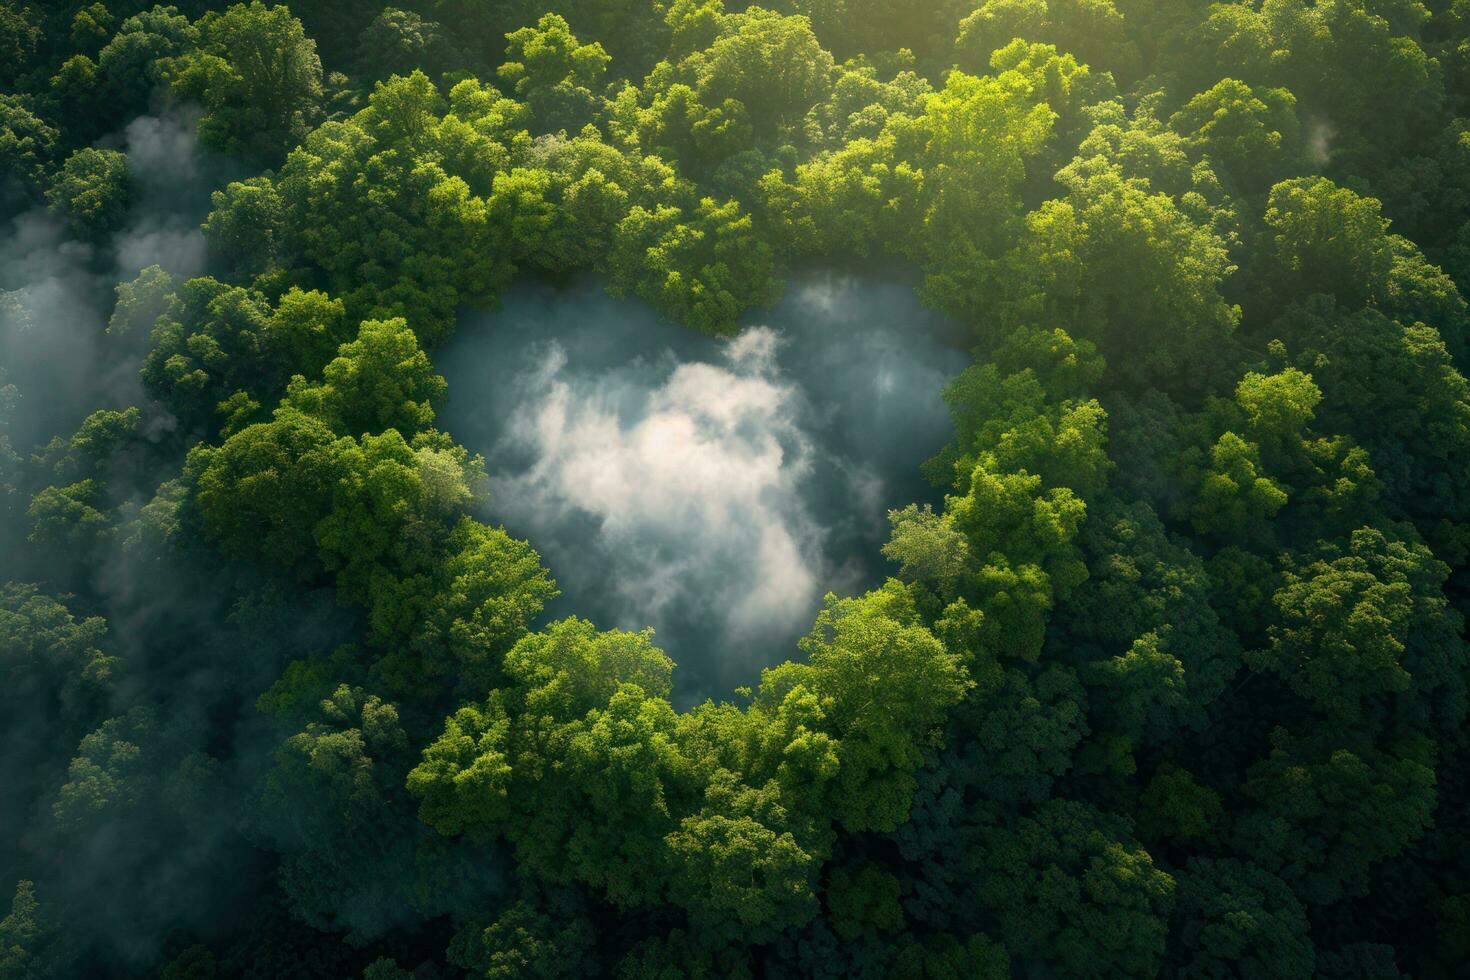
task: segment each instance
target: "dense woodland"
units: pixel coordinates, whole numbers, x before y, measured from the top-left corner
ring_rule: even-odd
[[[203,144],[234,167],[205,222],[211,274],[185,279],[157,266],[118,286],[103,344],[142,363],[140,404],[99,404],[72,433],[32,446],[6,434],[27,379],[0,382],[0,680],[0,978],[553,978],[1452,977],[1470,957],[1470,667],[1464,635],[1470,576],[1470,0],[771,0],[768,7],[713,0],[317,0],[282,3],[0,1],[0,199],[8,216],[46,210],[101,262],[135,204],[138,173],[112,135],[142,113],[188,109]],[[431,360],[464,309],[488,309],[514,280],[590,272],[692,330],[723,334],[780,295],[784,276],[812,264],[916,269],[921,299],[972,329],[974,363],[949,386],[954,441],[925,467],[944,503],[892,512],[891,579],[866,595],[830,596],[799,649],[751,686],[680,712],[669,701],[674,667],[652,635],[541,615],[557,586],[530,543],[479,520],[485,465],[434,423],[445,386]]]

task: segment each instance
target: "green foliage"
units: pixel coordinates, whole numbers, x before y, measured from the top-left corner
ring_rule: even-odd
[[[29,100],[19,95],[0,93],[0,167],[6,173],[19,179],[29,191],[39,194],[47,168],[54,154],[58,132],[33,110]]]
[[[239,267],[264,271],[269,269],[277,259],[284,205],[274,184],[268,178],[253,178],[248,180],[229,184],[225,190],[213,192],[213,209],[203,226],[212,245]]]
[[[420,67],[433,68],[457,59],[439,24],[423,18],[416,12],[389,6],[382,9],[358,35],[355,61],[365,76],[375,79],[383,79],[396,74],[407,74]]]
[[[286,5],[267,6],[259,0],[233,5],[222,13],[211,11],[198,21],[199,46],[182,54],[169,70],[172,83],[179,92],[202,103],[207,111],[198,126],[204,143],[225,152],[247,155],[266,162],[274,162],[305,135],[317,111],[322,92],[321,66],[313,42]]]
[[[833,66],[832,56],[823,49],[805,18],[785,16],[756,7],[725,19],[719,34],[707,48],[692,53],[677,66],[677,74],[688,81],[700,103],[708,107],[737,103],[758,130],[772,133],[795,123],[828,94]]]
[[[506,61],[498,70],[499,76],[513,87],[515,95],[527,104],[541,128],[553,131],[560,129],[575,131],[597,112],[598,104],[594,90],[607,67],[610,58],[599,43],[579,44],[564,17],[547,13],[534,27],[526,27],[507,35]]]
[[[1295,111],[1295,97],[1286,89],[1255,89],[1240,81],[1228,78],[1192,97],[1186,105],[1170,119],[1170,126],[1185,135],[1247,190],[1262,189],[1292,167],[1298,149],[1299,123]]]
[[[1186,364],[1187,352],[1225,344],[1241,313],[1221,295],[1221,284],[1233,270],[1224,242],[1214,230],[1195,221],[1168,193],[1150,192],[1147,182],[1128,179],[1114,163],[1080,157],[1058,176],[1068,190],[1067,196],[1049,201],[1026,217],[1026,231],[1009,260],[1017,278],[1013,318],[1059,324],[1071,334],[1094,342],[1120,379],[1128,383],[1151,382],[1167,389],[1199,387],[1202,378]]]
[[[457,934],[450,948],[450,958],[461,968],[494,980],[527,977],[549,980],[572,977],[592,966],[591,954],[595,939],[592,924],[567,906],[571,902],[556,902],[547,909],[523,900],[508,906],[488,927],[466,929]]]
[[[8,85],[21,74],[32,58],[41,39],[42,35],[36,12],[27,4],[7,0],[0,8],[0,62],[4,67],[0,80]]]
[[[83,737],[66,771],[65,780],[56,791],[51,810],[56,831],[63,840],[75,843],[109,819],[129,810],[138,804],[149,787],[144,748],[159,727],[155,713],[142,707],[133,709],[125,715],[105,721],[94,731]]]
[[[131,179],[125,154],[116,151],[87,148],[73,153],[59,168],[45,195],[52,209],[66,218],[87,235],[101,236],[117,227],[126,216],[131,200]]]
[[[325,517],[329,494],[336,474],[331,466],[335,438],[329,427],[320,420],[286,409],[269,422],[252,425],[231,436],[219,449],[199,447],[191,454],[190,465],[197,475],[196,499],[205,532],[219,541],[227,553],[306,572],[315,567],[312,533],[316,523]]]
[[[188,280],[173,294],[167,311],[152,325],[149,350],[142,369],[143,380],[152,395],[188,421],[205,421],[220,402],[237,390],[268,387],[276,379],[262,373],[262,363],[274,362],[270,327],[272,311],[264,296],[252,289],[233,286],[208,277]]]
[[[1301,904],[1281,880],[1254,865],[1230,859],[1192,858],[1178,877],[1179,935],[1183,954],[1179,969],[1186,975],[1209,975],[1222,969],[1238,971],[1241,976],[1306,978],[1314,975],[1315,955],[1309,936],[1309,925]]]
[[[899,904],[899,882],[893,876],[868,863],[855,870],[841,868],[833,872],[827,887],[827,904],[834,923],[834,930],[846,939],[855,939],[866,929],[894,930],[902,926],[904,919]]]
[[[609,260],[615,290],[639,295],[664,313],[701,331],[726,332],[733,328],[737,315],[746,304],[762,305],[773,301],[780,284],[774,277],[771,249],[756,234],[750,216],[742,213],[737,201],[721,203],[705,197],[688,217],[678,208],[662,206],[650,211],[635,205],[617,227],[615,249]]]
[[[74,13],[70,27],[70,39],[73,47],[94,54],[110,36],[115,25],[115,19],[104,3],[96,2]]]
[[[275,766],[263,782],[261,832],[287,857],[280,872],[281,885],[296,916],[318,929],[339,929],[366,939],[406,919],[410,910],[432,912],[449,894],[421,895],[417,880],[435,877],[446,856],[432,847],[416,847],[420,836],[409,816],[393,806],[393,795],[401,779],[408,745],[395,705],[342,683],[320,702],[313,721],[281,743],[275,754]]]
[[[1382,218],[1380,204],[1320,177],[1288,181],[1273,187],[1265,220],[1275,233],[1274,242],[1279,265],[1292,276],[1293,286],[1309,293],[1321,293],[1336,296],[1346,306],[1357,306],[1371,298],[1374,287],[1388,278],[1393,261],[1386,220]]]
[[[1140,57],[1137,42],[1129,37],[1124,16],[1113,0],[985,0],[960,22],[955,51],[963,64],[985,65],[994,51],[1016,38],[1052,43],[1085,63],[1114,73],[1121,78],[1131,78],[1138,73]]]
[[[98,68],[110,97],[123,112],[143,108],[155,87],[165,80],[171,60],[192,50],[199,41],[198,29],[174,6],[158,5],[124,20],[116,33],[99,52],[97,58]]]
[[[56,910],[38,900],[34,881],[24,879],[17,881],[7,916],[0,920],[0,978],[7,980],[41,980],[62,974],[68,967],[72,958],[59,931]]]
[[[242,3],[0,2],[0,204],[15,220],[0,332],[7,353],[42,352],[59,383],[0,372],[0,564],[0,721],[0,863],[19,883],[0,931],[0,976],[548,977],[1458,976],[1470,940],[1465,564],[1470,560],[1470,123],[1470,6],[1461,0],[939,0],[773,0],[767,7],[699,0]],[[487,308],[523,274],[561,283],[588,272],[682,326],[722,336],[778,297],[789,268],[835,262],[858,274],[909,266],[922,298],[956,320],[975,359],[944,388],[954,438],[926,467],[936,500],[890,502],[892,580],[825,601],[796,654],[729,699],[688,706],[650,630],[607,630],[549,605],[558,592],[532,543],[483,522],[487,465],[433,426],[446,389],[432,359],[463,309]],[[69,362],[87,324],[53,324],[36,305],[65,292],[82,305],[154,240],[128,124],[144,112],[197,120],[212,192],[203,276],[152,265],[121,285],[95,363]],[[227,900],[244,918],[207,922]]]
[[[393,430],[411,436],[430,427],[434,417],[431,402],[442,396],[446,386],[443,378],[433,373],[431,364],[404,320],[400,318],[386,321],[365,321],[360,327],[357,339],[341,346],[339,356],[325,366],[320,383],[309,384],[298,374],[287,388],[286,404],[325,421],[337,432],[347,434]]]
[[[918,158],[924,176],[919,205],[919,225],[913,252],[926,266],[925,292],[940,307],[967,318],[984,310],[995,288],[1002,251],[1019,231],[1021,204],[1016,191],[1027,175],[1027,161],[1043,150],[1056,114],[1043,102],[1034,102],[1032,84],[1016,71],[977,77],[956,71],[949,75],[944,89],[929,96],[908,137],[919,142]]]
[[[1157,970],[1165,947],[1166,930],[1161,917],[1173,904],[1175,881],[1165,872],[1155,868],[1147,852],[1125,835],[1126,824],[1087,805],[1056,799],[1044,806],[1034,818],[1023,818],[1013,827],[986,831],[975,871],[987,879],[978,887],[982,900],[998,915],[1007,944],[1018,952],[1073,976],[1147,975]]]
[[[78,621],[60,600],[40,593],[35,586],[9,582],[0,589],[0,649],[4,656],[7,714],[17,718],[23,710],[40,710],[60,719],[75,737],[105,709],[119,661],[100,649],[108,627],[101,617],[91,617]]]

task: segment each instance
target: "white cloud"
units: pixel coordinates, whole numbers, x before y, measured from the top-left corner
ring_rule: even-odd
[[[585,615],[602,627],[656,627],[660,642],[680,666],[675,687],[683,695],[726,695],[732,686],[755,681],[758,668],[790,658],[827,590],[845,593],[875,585],[887,571],[878,549],[887,532],[886,509],[931,496],[916,467],[943,444],[950,430],[939,390],[968,360],[946,332],[950,325],[923,309],[908,286],[818,275],[799,278],[764,323],[719,341],[660,321],[643,303],[609,299],[595,281],[561,289],[526,284],[510,291],[496,313],[463,319],[454,341],[435,357],[450,386],[440,422],[458,440],[487,456],[492,488],[487,515],[537,547],[565,594],[552,613]]]
[[[731,640],[757,641],[809,615],[823,570],[821,529],[813,522],[801,497],[802,481],[811,471],[811,446],[797,426],[799,394],[776,370],[777,334],[759,326],[726,343],[717,362],[689,361],[674,364],[662,381],[634,396],[643,402],[629,419],[628,391],[569,372],[566,348],[550,343],[529,392],[507,427],[505,447],[531,453],[535,460],[528,470],[492,481],[496,510],[513,524],[534,528],[564,522],[571,508],[594,519],[601,540],[594,544],[616,560],[617,573],[606,585],[626,611],[623,625],[656,624],[695,611]]]

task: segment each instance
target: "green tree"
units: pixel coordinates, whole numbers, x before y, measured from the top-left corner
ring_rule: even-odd
[[[1290,274],[1293,287],[1306,293],[1321,293],[1335,296],[1346,306],[1359,306],[1374,296],[1374,287],[1388,279],[1393,263],[1392,249],[1379,202],[1361,196],[1322,177],[1291,180],[1273,187],[1264,221],[1273,229],[1276,254],[1283,272]]]
[[[201,101],[207,110],[198,125],[202,141],[220,151],[246,155],[267,162],[276,162],[305,135],[319,109],[322,92],[321,66],[314,43],[285,5],[267,6],[259,0],[235,4],[223,12],[211,11],[198,21],[199,48],[183,53],[170,70],[173,84],[179,92]]]
[[[722,204],[704,197],[690,215],[677,207],[659,206],[653,211],[635,205],[617,227],[609,264],[614,290],[638,295],[675,320],[705,332],[726,334],[734,329],[738,315],[749,306],[763,306],[774,300],[780,282],[774,276],[772,249],[759,237],[750,218],[733,199]]]
[[[132,179],[125,154],[114,150],[84,148],[73,153],[59,168],[46,194],[52,210],[68,219],[79,230],[92,237],[102,237],[119,226],[126,217],[132,200]]]
[[[1126,823],[1084,804],[1056,799],[1012,827],[984,831],[982,848],[970,858],[984,880],[979,887],[980,897],[999,918],[1007,945],[1017,952],[1073,976],[1107,976],[1119,973],[1154,973],[1163,957],[1176,881],[1154,865],[1150,855],[1126,835]]]
[[[366,77],[383,79],[395,74],[406,75],[419,68],[432,72],[435,67],[445,67],[459,60],[457,53],[443,35],[441,25],[423,18],[417,12],[385,6],[362,30],[357,39],[355,62]]]
[[[203,228],[212,245],[239,269],[260,272],[268,271],[280,257],[284,205],[274,184],[267,178],[253,178],[245,181],[230,183],[225,190],[212,192],[213,209],[204,223]]]
[[[26,191],[39,196],[44,185],[47,171],[54,154],[58,131],[32,109],[32,100],[20,95],[0,93],[0,169],[18,178]]]
[[[703,106],[723,106],[729,100],[739,103],[760,132],[769,136],[796,122],[829,93],[834,60],[821,46],[806,18],[785,16],[756,7],[724,20],[720,34],[705,50],[693,52],[679,67],[679,75],[688,81]]]
[[[149,392],[191,423],[209,420],[217,405],[238,390],[264,390],[279,382],[279,359],[272,347],[271,308],[263,295],[253,289],[227,285],[210,277],[187,280],[175,293],[166,312],[152,327],[148,352],[141,373]]]
[[[121,112],[143,107],[153,90],[165,80],[171,60],[193,50],[199,39],[198,29],[174,6],[157,5],[125,19],[114,36],[98,53],[97,63],[109,97]]]
[[[599,105],[596,89],[611,59],[599,43],[580,44],[566,20],[558,14],[546,14],[532,27],[524,27],[507,35],[506,61],[498,70],[499,76],[513,87],[515,95],[529,106],[541,129],[576,131],[597,113]]]
[[[1236,79],[1226,78],[1190,99],[1170,120],[1171,127],[1190,138],[1193,143],[1214,160],[1246,190],[1262,189],[1283,175],[1297,162],[1299,129],[1295,97],[1286,89],[1254,88]]]
[[[1186,867],[1177,873],[1178,903],[1175,922],[1181,950],[1179,969],[1187,975],[1207,975],[1224,969],[1246,977],[1304,978],[1313,976],[1316,957],[1305,912],[1300,902],[1280,879],[1253,865],[1232,859],[1191,858]]]
[[[1073,335],[1095,342],[1119,380],[1177,388],[1199,387],[1206,380],[1183,364],[1188,350],[1225,344],[1241,314],[1221,293],[1223,282],[1234,270],[1224,243],[1213,229],[1190,218],[1172,197],[1125,178],[1115,165],[1080,158],[1058,176],[1068,189],[1067,196],[1049,201],[1026,217],[1027,230],[1011,257],[1016,298],[1011,317],[1058,324]]]
[[[6,0],[0,7],[0,64],[5,65],[0,81],[9,86],[27,67],[39,44],[42,34],[36,12],[27,4]]]
[[[69,947],[58,923],[55,910],[38,899],[34,881],[24,879],[17,881],[7,916],[0,920],[0,978],[7,980],[38,980],[61,975],[74,963],[75,951]]]
[[[288,388],[286,402],[304,413],[326,420],[335,432],[352,435],[395,429],[408,437],[431,426],[434,416],[431,403],[442,396],[446,388],[443,378],[433,373],[432,366],[403,318],[385,321],[363,321],[356,340],[342,345],[338,356],[324,367],[321,382],[309,383],[298,374]]]

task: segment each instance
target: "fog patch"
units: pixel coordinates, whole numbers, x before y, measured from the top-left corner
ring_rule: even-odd
[[[656,628],[659,643],[681,665],[675,681],[681,702],[721,694],[758,678],[759,668],[791,658],[827,591],[852,592],[880,583],[887,571],[879,554],[889,508],[935,497],[916,470],[951,434],[940,390],[966,363],[960,329],[921,307],[909,284],[813,273],[795,280],[777,307],[748,321],[733,339],[708,338],[661,321],[640,301],[610,299],[594,280],[561,289],[530,284],[510,291],[498,312],[463,317],[456,337],[436,358],[450,385],[440,422],[463,444],[486,455],[492,492],[485,516],[537,546],[564,592],[550,614],[587,616],[603,627]]]
[[[123,226],[104,242],[95,243],[74,237],[64,221],[42,206],[11,216],[0,228],[0,362],[18,393],[10,433],[17,450],[25,452],[57,435],[69,435],[88,413],[99,408],[119,409],[144,402],[139,373],[145,338],[115,339],[106,334],[116,284],[133,280],[142,269],[156,264],[183,278],[206,272],[207,251],[200,225],[209,209],[211,189],[222,185],[234,168],[229,162],[203,153],[194,134],[198,111],[175,107],[158,115],[141,117],[99,144],[125,151],[136,191],[134,204]]]
[[[1312,119],[1308,124],[1306,145],[1308,158],[1313,165],[1319,168],[1324,167],[1330,162],[1333,152],[1333,147],[1337,134],[1336,129],[1328,119]]]

